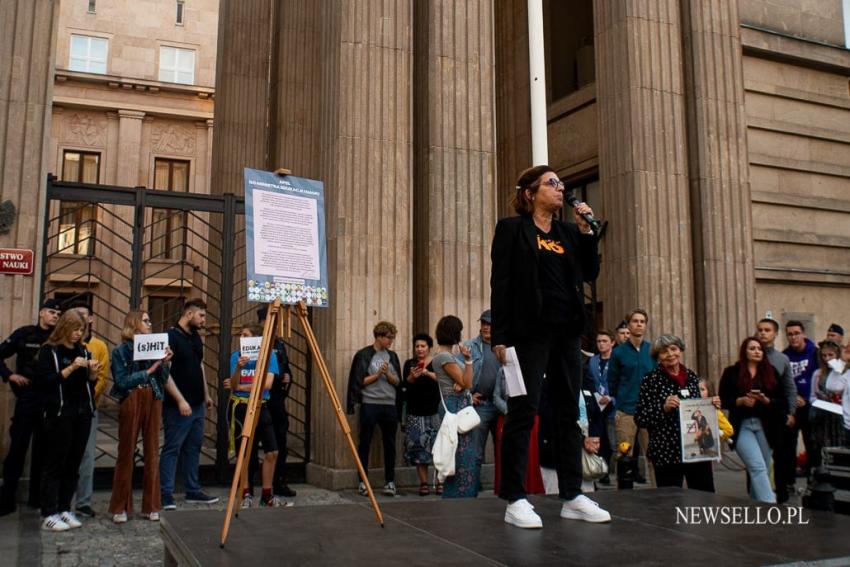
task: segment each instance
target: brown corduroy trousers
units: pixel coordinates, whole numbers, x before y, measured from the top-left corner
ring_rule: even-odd
[[[133,513],[133,487],[132,482],[135,448],[139,433],[143,435],[144,464],[143,479],[142,513],[146,515],[160,511],[161,505],[159,474],[159,435],[162,411],[162,400],[156,400],[150,388],[133,389],[130,395],[121,402],[119,412],[118,455],[114,471],[113,488],[109,509],[110,515],[125,512],[129,515]]]

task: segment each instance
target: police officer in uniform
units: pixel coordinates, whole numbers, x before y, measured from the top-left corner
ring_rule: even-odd
[[[43,393],[33,386],[38,351],[49,336],[60,315],[61,305],[57,299],[46,299],[40,307],[38,324],[25,326],[14,331],[0,346],[0,372],[3,382],[9,383],[16,397],[15,411],[11,421],[9,450],[3,465],[3,485],[0,494],[0,516],[15,512],[17,487],[24,465],[31,438],[33,442],[33,452],[31,458],[30,479],[28,505],[39,507],[42,462],[41,431],[43,416]],[[13,373],[5,364],[5,360],[16,354],[16,369]]]

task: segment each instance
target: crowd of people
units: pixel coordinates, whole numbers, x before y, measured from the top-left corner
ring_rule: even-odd
[[[143,438],[143,470],[141,516],[158,522],[161,510],[176,509],[175,489],[179,464],[186,502],[213,504],[219,499],[206,493],[199,480],[199,465],[206,413],[213,405],[203,367],[204,348],[200,333],[206,321],[206,304],[198,299],[187,300],[176,323],[168,329],[168,346],[159,360],[134,360],[133,337],[152,332],[150,314],[134,309],[125,315],[120,344],[110,352],[106,344],[92,334],[94,316],[91,306],[80,302],[66,307],[54,298],[42,302],[37,324],[18,328],[0,347],[0,374],[17,396],[10,432],[10,446],[3,465],[3,485],[0,491],[0,516],[17,509],[17,488],[31,443],[28,505],[41,509],[43,530],[62,531],[82,527],[81,517],[95,517],[91,504],[99,401],[112,375],[111,395],[118,403],[118,447],[108,511],[116,525],[127,522],[133,514],[133,477],[138,436]],[[261,506],[282,506],[280,497],[296,496],[286,483],[285,459],[277,459],[280,450],[285,454],[288,419],[285,403],[292,377],[283,340],[277,340],[264,383],[263,401],[255,441],[263,450]],[[231,356],[231,376],[223,385],[231,391],[229,414],[235,439],[240,437],[247,396],[254,378],[254,363],[236,353]],[[268,309],[258,309],[259,322],[242,327],[242,336],[259,336]],[[243,507],[252,506],[253,480],[260,462],[255,458],[251,464],[248,487],[243,497]],[[7,367],[4,360],[16,355],[15,372]],[[160,429],[164,438],[160,447]]]
[[[512,204],[517,215],[498,222],[491,251],[491,307],[480,314],[478,335],[462,342],[463,322],[451,314],[439,319],[432,337],[424,331],[412,336],[412,356],[402,364],[392,348],[398,329],[386,320],[374,325],[372,343],[355,353],[348,376],[347,409],[359,423],[358,457],[367,472],[374,429],[381,432],[384,472],[383,495],[396,496],[396,446],[399,423],[403,431],[403,461],[416,469],[419,496],[435,493],[443,498],[476,497],[482,489],[481,472],[489,439],[495,448],[495,491],[506,503],[504,522],[524,529],[544,525],[526,495],[555,491],[563,501],[560,517],[594,523],[609,522],[612,516],[584,493],[612,480],[606,471],[627,459],[643,463],[634,481],[714,492],[713,463],[683,459],[680,408],[684,400],[707,398],[705,407],[691,416],[702,453],[727,439],[746,467],[749,495],[760,502],[783,503],[796,488],[799,436],[806,452],[802,475],[819,466],[821,449],[835,440],[824,434],[829,425],[842,427],[844,444],[850,447],[850,343],[844,344],[844,329],[835,323],[817,346],[807,337],[804,322],[793,320],[784,325],[788,347],[781,353],[775,346],[781,325],[769,317],[758,322],[754,334],[742,340],[737,359],[718,377],[700,377],[683,362],[687,345],[680,337],[665,333],[649,340],[650,313],[636,307],[614,329],[595,332],[595,354],[582,351],[586,323],[581,284],[595,280],[599,271],[598,241],[589,205],[576,204],[574,224],[558,220],[565,186],[551,167],[538,165],[520,174]],[[17,329],[0,347],[0,374],[17,396],[0,495],[0,516],[16,510],[17,487],[31,443],[29,505],[40,507],[45,530],[62,531],[82,526],[78,516],[94,517],[91,501],[98,405],[112,375],[111,395],[119,402],[118,451],[108,512],[115,523],[126,523],[133,514],[133,474],[138,436],[143,435],[144,462],[141,516],[157,522],[160,511],[174,509],[178,462],[187,502],[216,503],[199,481],[199,462],[206,413],[213,405],[203,367],[204,347],[199,330],[205,326],[206,306],[200,299],[186,301],[178,321],[168,331],[168,347],[160,360],[133,360],[133,337],[152,332],[149,313],[136,310],[126,313],[120,343],[112,352],[92,332],[94,317],[90,304],[63,305],[49,298],[40,307],[37,324]],[[265,376],[255,376],[256,362],[235,351],[223,386],[232,392],[228,409],[232,447],[240,437],[254,380],[262,380],[262,401],[242,507],[252,506],[257,472],[261,482],[260,506],[281,506],[280,496],[296,496],[284,480],[288,417],[285,404],[292,378],[284,341],[278,339]],[[435,445],[449,414],[476,416],[470,430],[451,431],[450,473],[431,476]],[[257,323],[242,325],[241,337],[259,337],[268,309],[260,308]],[[843,419],[816,407],[817,399],[843,405]],[[716,413],[722,435],[715,440],[705,412]],[[15,372],[3,361],[17,355]],[[368,487],[361,481],[357,490],[365,497]]]

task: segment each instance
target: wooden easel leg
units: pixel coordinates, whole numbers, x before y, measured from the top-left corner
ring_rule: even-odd
[[[325,389],[332,404],[341,428],[345,436],[358,470],[361,479],[366,487],[369,499],[374,510],[379,524],[384,527],[383,517],[379,506],[373,492],[365,471],[359,458],[355,444],[351,435],[351,431],[332,382],[325,362],[308,319],[306,305],[300,301],[295,311],[303,329],[323,381]]]
[[[246,414],[242,429],[240,449],[238,455],[230,492],[226,514],[220,541],[220,547],[224,548],[234,510],[241,504],[242,489],[247,482],[249,460],[252,456],[253,440],[262,402],[263,387],[274,343],[278,335],[277,331],[279,326],[278,322],[281,315],[281,302],[277,298],[270,308],[263,331],[263,337],[255,371],[254,379],[248,401]]]

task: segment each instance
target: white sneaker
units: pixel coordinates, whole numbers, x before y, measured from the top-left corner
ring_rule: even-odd
[[[43,530],[58,532],[70,530],[70,526],[62,520],[60,514],[55,514],[44,518],[41,526]]]
[[[243,498],[240,507],[244,509],[247,509],[252,507],[253,503],[253,499],[252,495],[248,494],[246,494]]]
[[[160,516],[159,512],[152,512],[146,517],[151,521],[156,522],[160,521]]]
[[[569,519],[581,520],[593,523],[603,523],[611,521],[610,513],[599,507],[598,504],[584,495],[580,495],[572,500],[563,503],[560,515],[562,518]]]
[[[382,491],[384,495],[391,496],[396,496],[397,492],[396,486],[394,482],[390,481],[384,485]]]
[[[65,511],[60,514],[61,520],[73,529],[81,527],[82,523],[78,520],[73,512],[69,511]]]
[[[358,494],[362,496],[367,496],[368,492],[365,483],[361,481],[358,485]]]
[[[112,515],[112,519],[113,523],[119,524],[126,523],[128,520],[128,516],[126,512],[123,512]]]
[[[534,512],[534,507],[524,498],[509,504],[506,509],[504,521],[509,524],[522,528],[542,528],[543,525],[540,516]]]

